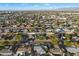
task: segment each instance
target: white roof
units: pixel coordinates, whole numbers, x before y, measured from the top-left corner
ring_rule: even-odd
[[[42,46],[35,46],[34,49],[40,54],[45,54],[45,51],[40,47]]]
[[[74,47],[66,47],[67,51],[72,53],[76,53],[79,52],[79,46],[78,48]]]

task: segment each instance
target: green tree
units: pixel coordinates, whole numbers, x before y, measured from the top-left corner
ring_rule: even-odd
[[[15,41],[20,41],[22,37],[20,34],[17,34],[15,38],[17,40]]]
[[[57,45],[59,41],[57,37],[55,35],[51,37],[52,42],[50,42],[54,45]]]
[[[9,41],[4,41],[3,44],[4,46],[9,45],[10,45]]]

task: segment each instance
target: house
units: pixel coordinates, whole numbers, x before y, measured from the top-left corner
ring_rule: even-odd
[[[45,34],[48,36],[50,36],[54,34],[53,32],[49,32]]]
[[[38,52],[37,53],[38,55],[45,54],[46,53],[41,46],[34,46],[34,50]]]
[[[12,51],[7,49],[2,49],[4,50],[0,50],[0,55],[5,56],[12,56],[13,54],[13,52]]]
[[[56,17],[56,15],[50,15],[50,19],[51,18],[55,19]]]
[[[76,42],[79,41],[79,38],[77,36],[73,36],[75,37],[72,37],[72,40]]]
[[[27,33],[27,29],[24,29],[23,32],[25,35]]]
[[[16,55],[20,55],[21,57],[21,55],[25,56],[27,51],[28,54],[31,53],[31,47],[19,47],[17,50]]]
[[[59,21],[58,19],[58,21],[62,23],[63,22],[65,22],[67,18],[66,17],[62,17],[58,16]]]
[[[74,31],[72,30],[67,30],[69,31],[65,31],[65,34],[74,34]]]
[[[56,17],[56,15],[50,15],[46,18],[51,19],[55,19]]]
[[[50,51],[53,55],[58,56],[59,56],[63,55],[63,51],[62,53],[61,49],[57,48],[53,49],[50,49]]]
[[[45,16],[42,16],[42,19],[45,19]]]
[[[79,53],[79,47],[66,47],[67,51],[71,53]]]
[[[9,31],[9,29],[5,29],[5,33],[8,33]]]
[[[18,25],[14,25],[12,26],[16,28],[17,26]]]

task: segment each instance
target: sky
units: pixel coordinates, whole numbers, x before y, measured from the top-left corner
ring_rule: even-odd
[[[54,9],[67,8],[74,8],[78,7],[79,9],[79,3],[0,3],[0,10],[49,10]]]

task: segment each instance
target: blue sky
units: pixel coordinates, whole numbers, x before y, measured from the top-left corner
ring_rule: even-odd
[[[46,10],[50,9],[48,10],[53,9],[66,8],[71,8],[78,7],[79,9],[79,3],[0,3],[0,10]]]

